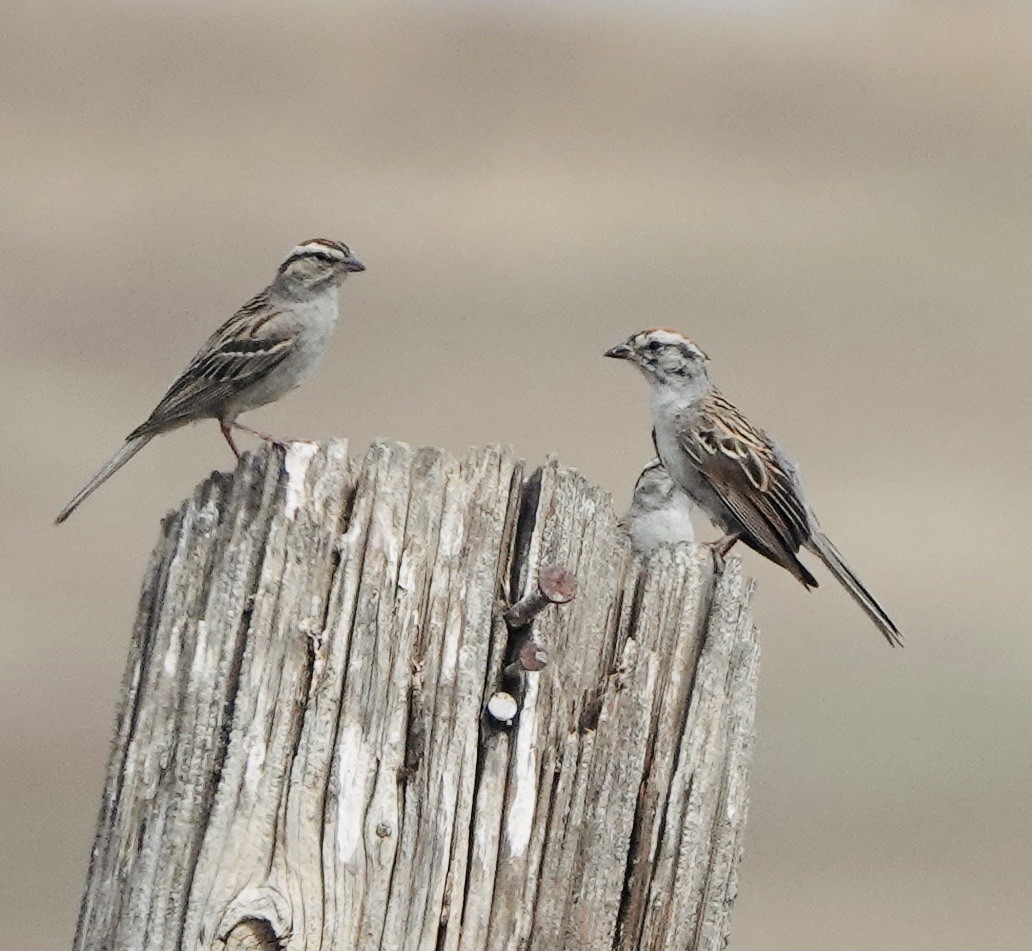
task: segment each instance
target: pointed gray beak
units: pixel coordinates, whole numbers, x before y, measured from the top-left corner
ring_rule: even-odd
[[[367,268],[356,258],[352,256],[342,262],[346,272],[362,272]]]
[[[616,359],[628,359],[632,357],[634,352],[631,347],[625,344],[621,344],[610,349],[603,353],[605,357]]]

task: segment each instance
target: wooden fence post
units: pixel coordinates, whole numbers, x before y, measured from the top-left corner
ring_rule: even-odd
[[[745,820],[758,658],[747,584],[735,559],[715,578],[709,556],[689,546],[658,552],[644,568],[619,533],[608,494],[551,460],[528,477],[512,451],[490,446],[456,459],[440,451],[378,442],[357,465],[341,441],[262,450],[244,459],[233,476],[215,474],[166,519],[143,586],[75,945],[76,949],[394,950],[718,949],[726,945]],[[510,631],[503,608],[536,588],[544,566],[564,567],[576,577],[576,598],[541,609],[530,627]],[[542,664],[523,663],[528,635]]]

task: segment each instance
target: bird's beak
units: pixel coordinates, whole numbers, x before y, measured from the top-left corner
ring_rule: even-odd
[[[352,256],[346,259],[342,262],[346,272],[362,272],[367,268],[356,258]]]
[[[632,357],[634,353],[631,347],[625,344],[621,344],[610,349],[603,353],[605,357],[616,359],[628,359]]]

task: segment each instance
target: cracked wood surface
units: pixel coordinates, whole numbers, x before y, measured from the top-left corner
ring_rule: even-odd
[[[608,494],[552,460],[528,476],[512,451],[490,446],[456,458],[439,451],[378,442],[358,464],[341,441],[247,455],[233,476],[214,474],[166,521],[144,581],[75,945],[76,949],[289,949],[295,951],[718,949],[727,945],[747,803],[759,651],[745,583],[735,559],[715,578],[709,556],[687,545],[659,551],[642,565],[619,532]],[[575,601],[545,609],[534,622],[535,636],[549,651],[548,667],[522,675],[517,719],[507,728],[483,713],[514,646],[498,606],[528,593],[546,564],[566,566],[578,576]]]

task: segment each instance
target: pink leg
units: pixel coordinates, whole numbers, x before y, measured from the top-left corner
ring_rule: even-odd
[[[240,459],[241,455],[232,437],[231,430],[235,423],[230,420],[220,420],[219,422],[221,431],[229,446],[238,460]]]
[[[725,558],[730,551],[741,538],[741,533],[736,532],[732,532],[713,542],[704,543],[703,547],[709,548],[713,556],[716,569],[718,572],[723,571]]]
[[[733,532],[724,536],[715,542],[711,543],[713,550],[720,558],[724,558],[741,538],[741,533]]]
[[[261,431],[255,429],[235,421],[229,424],[234,428],[244,431],[258,438],[263,441],[280,446],[286,446],[286,442]]]

